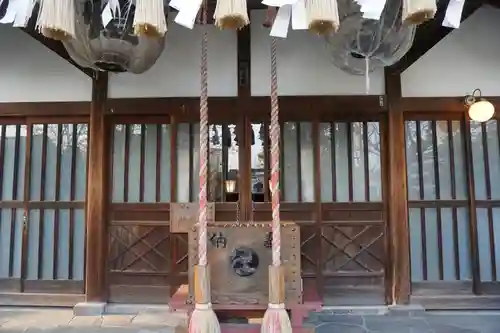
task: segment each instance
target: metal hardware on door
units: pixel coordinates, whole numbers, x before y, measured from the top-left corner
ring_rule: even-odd
[[[246,62],[241,62],[238,71],[239,71],[238,75],[239,87],[247,87],[249,84],[249,64]]]

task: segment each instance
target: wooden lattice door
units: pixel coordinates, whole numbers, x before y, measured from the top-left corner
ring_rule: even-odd
[[[125,121],[113,124],[111,146],[112,151],[111,172],[111,194],[110,217],[108,223],[108,271],[109,302],[167,303],[176,282],[177,262],[183,263],[176,256],[182,246],[178,239],[170,234],[169,226],[170,214],[170,203],[172,195],[171,171],[176,164],[172,152],[175,147],[175,140],[172,140],[172,127],[165,118],[157,118],[146,124],[136,124]]]
[[[10,293],[23,292],[30,295],[30,304],[64,305],[81,300],[84,292],[85,206],[88,129],[85,118],[72,118],[27,119],[17,124],[0,125],[0,188],[2,188],[0,228],[0,292],[5,291]],[[54,294],[49,299],[45,294]]]

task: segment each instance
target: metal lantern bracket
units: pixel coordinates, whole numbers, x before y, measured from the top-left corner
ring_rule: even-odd
[[[480,88],[479,90],[478,88],[473,90],[472,94],[468,95],[465,96],[464,100],[464,104],[468,107],[469,107],[481,99],[482,94]]]

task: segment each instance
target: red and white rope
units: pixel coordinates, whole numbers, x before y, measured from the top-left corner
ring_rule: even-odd
[[[271,119],[270,128],[271,150],[271,189],[272,211],[272,265],[276,267],[281,265],[281,253],[280,206],[280,188],[279,184],[280,174],[280,168],[279,164],[280,156],[280,133],[279,116],[278,93],[277,70],[277,38],[272,36],[271,49]]]
[[[200,208],[199,208],[198,231],[199,235],[198,240],[198,264],[201,266],[207,266],[207,188],[208,166],[208,149],[207,145],[209,140],[208,133],[208,70],[207,66],[208,54],[208,43],[207,20],[206,5],[202,12],[203,31],[201,57],[201,84],[200,107],[200,165],[199,176],[200,182],[199,202]]]

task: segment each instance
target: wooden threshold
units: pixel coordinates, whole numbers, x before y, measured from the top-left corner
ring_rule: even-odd
[[[108,301],[111,303],[125,303],[148,304],[166,304],[170,301],[171,287],[169,286],[147,285],[110,285]]]
[[[61,307],[72,307],[81,302],[85,302],[85,295],[81,294],[56,294],[34,293],[18,293],[0,292],[0,306],[27,306],[36,307],[40,306]]]
[[[423,306],[427,310],[500,310],[500,295],[478,295],[480,296],[472,295],[467,296],[465,295],[457,295],[455,296],[411,296],[411,304],[418,304]]]

